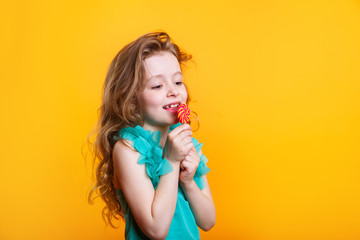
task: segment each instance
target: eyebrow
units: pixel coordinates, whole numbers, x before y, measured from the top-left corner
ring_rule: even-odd
[[[162,77],[165,75],[159,74],[152,76],[151,77],[149,80],[153,79],[154,78]],[[176,72],[171,76],[177,75],[175,74],[180,74],[182,77],[182,73],[179,71],[177,72]]]

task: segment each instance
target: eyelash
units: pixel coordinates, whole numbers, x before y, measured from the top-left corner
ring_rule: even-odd
[[[162,85],[159,85],[152,87],[152,89],[159,89],[163,86]],[[177,84],[176,85],[180,86],[184,83],[180,81],[175,83]]]

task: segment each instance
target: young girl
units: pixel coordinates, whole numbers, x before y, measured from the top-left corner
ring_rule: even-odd
[[[125,239],[200,239],[198,227],[205,231],[211,230],[215,223],[215,208],[206,175],[210,169],[206,165],[207,160],[201,150],[202,144],[192,137],[191,125],[179,123],[177,116],[177,109],[180,104],[190,102],[187,89],[183,82],[182,65],[192,57],[181,51],[177,45],[173,43],[168,34],[164,32],[154,32],[142,36],[133,42],[125,46],[116,56],[111,63],[104,86],[103,99],[96,140],[94,144],[95,156],[99,161],[96,171],[96,182],[89,195],[89,202],[93,203],[92,194],[98,192],[100,197],[105,201],[106,205],[103,211],[103,218],[113,226],[112,219],[121,217],[126,221],[125,234]]]

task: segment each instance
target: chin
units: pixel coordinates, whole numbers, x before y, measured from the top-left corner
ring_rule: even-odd
[[[175,119],[167,121],[164,122],[164,126],[165,125],[171,126],[177,124],[179,122],[178,118]]]
[[[163,116],[156,118],[155,117],[150,120],[149,118],[149,122],[151,123],[151,121],[153,125],[162,126],[171,126],[176,124],[180,121],[179,120],[176,114],[171,116]]]
[[[179,119],[177,117],[171,121],[171,125],[173,125],[179,123]]]

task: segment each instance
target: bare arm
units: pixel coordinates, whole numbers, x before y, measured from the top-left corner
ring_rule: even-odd
[[[118,181],[137,224],[145,235],[152,239],[165,239],[169,230],[172,219],[175,211],[177,198],[179,177],[180,162],[192,147],[190,134],[191,136],[190,126],[182,125],[171,132],[168,137],[169,142],[167,146],[165,157],[172,165],[173,171],[164,175],[161,175],[156,190],[155,190],[149,177],[146,171],[145,164],[138,164],[140,153],[123,145],[120,141],[115,143],[113,151],[113,158],[114,168]]]
[[[173,171],[160,177],[157,190],[155,191],[150,179],[147,175],[144,164],[138,164],[137,161],[140,155],[138,152],[129,149],[118,141],[114,146],[113,157],[115,171],[117,171],[118,180],[127,202],[138,225],[145,235],[152,239],[164,239],[167,234],[175,211],[178,187],[179,169],[179,163],[170,162],[173,168]]]
[[[215,207],[209,185],[206,176],[202,176],[205,182],[205,186],[201,191],[193,179],[186,181],[180,181],[182,187],[186,195],[196,219],[197,224],[202,230],[207,231],[211,229],[215,224]],[[200,160],[199,158],[198,161],[194,161],[197,166]],[[189,157],[189,165],[191,160]],[[193,171],[196,171],[196,167]],[[196,156],[197,154],[195,150]]]

